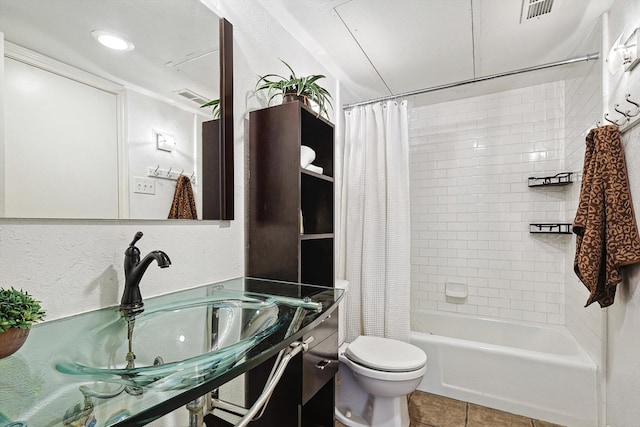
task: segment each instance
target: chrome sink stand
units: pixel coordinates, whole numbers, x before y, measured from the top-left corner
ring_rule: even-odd
[[[254,404],[248,409],[238,405],[215,398],[211,399],[212,411],[217,409],[223,411],[236,417],[238,420],[235,425],[237,427],[244,427],[262,415],[276,386],[284,373],[287,366],[291,360],[300,352],[307,351],[310,343],[315,339],[311,336],[305,340],[293,342],[290,346],[280,351],[276,359],[276,361],[263,390],[263,391]],[[199,424],[190,424],[190,427],[199,427]],[[193,420],[202,419],[202,417],[196,416]],[[202,401],[201,410],[204,406],[204,400]]]
[[[203,427],[204,409],[206,402],[206,396],[209,395],[204,395],[190,402],[186,406],[186,408],[189,412],[189,427]]]

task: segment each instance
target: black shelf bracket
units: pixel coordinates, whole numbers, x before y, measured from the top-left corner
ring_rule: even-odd
[[[572,177],[574,172],[562,172],[553,176],[543,177],[528,177],[528,187],[551,186],[563,186],[571,184],[573,182]]]
[[[530,223],[530,233],[535,234],[535,233],[552,234],[572,234],[572,224],[568,223]]]

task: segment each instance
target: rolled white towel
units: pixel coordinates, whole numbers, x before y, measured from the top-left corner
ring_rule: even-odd
[[[309,165],[315,160],[316,154],[314,150],[307,146],[302,145],[300,148],[300,163],[302,168],[305,168]]]
[[[305,167],[305,169],[319,174],[323,174],[323,168],[321,167],[310,164],[309,165]]]

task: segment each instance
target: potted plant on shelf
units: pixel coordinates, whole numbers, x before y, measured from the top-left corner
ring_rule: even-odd
[[[218,98],[210,101],[200,106],[200,108],[210,107],[214,107],[212,109],[213,118],[215,119],[219,119],[221,115],[221,109],[220,98]]]
[[[319,114],[323,114],[328,118],[327,106],[332,106],[330,93],[316,82],[326,76],[322,75],[313,75],[302,77],[298,77],[290,66],[285,61],[279,60],[289,69],[290,73],[289,78],[276,74],[268,74],[260,77],[256,86],[256,91],[267,90],[268,102],[278,95],[282,95],[284,102],[299,100],[308,106],[310,101],[318,105]]]
[[[9,289],[0,289],[0,359],[10,355],[17,351],[25,342],[30,331],[31,326],[44,318],[45,314],[41,307],[39,302],[26,292],[21,290],[19,291],[12,287]]]

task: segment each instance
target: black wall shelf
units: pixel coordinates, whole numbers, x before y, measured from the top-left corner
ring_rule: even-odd
[[[563,186],[571,184],[573,182],[572,177],[574,172],[562,172],[553,176],[543,177],[528,177],[528,187],[554,186]]]
[[[541,233],[544,234],[572,234],[572,224],[566,223],[530,223],[530,233],[535,234]]]

